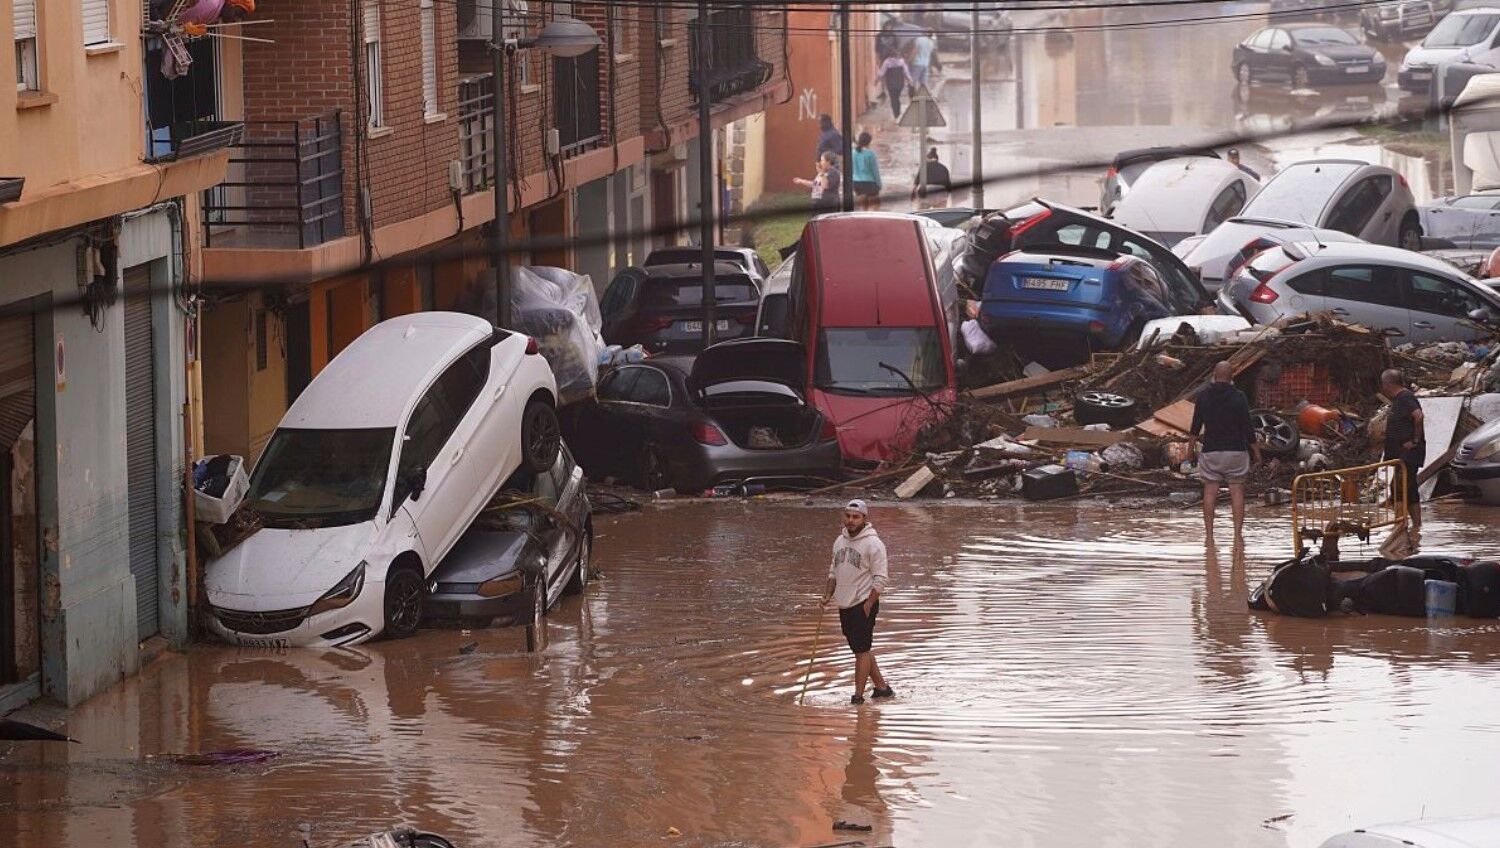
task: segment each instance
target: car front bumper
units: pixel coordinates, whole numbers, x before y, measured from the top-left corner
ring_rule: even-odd
[[[836,439],[797,447],[768,450],[752,450],[732,444],[713,446],[694,444],[673,451],[667,459],[671,481],[682,491],[699,492],[721,484],[759,479],[770,480],[837,480],[842,466],[842,453]]]
[[[1027,303],[1023,309],[1007,309],[986,311],[982,316],[982,326],[997,339],[1006,334],[1024,334],[1028,332],[1075,333],[1095,339],[1106,348],[1114,348],[1121,343],[1135,317],[1122,309],[1105,309],[1084,305],[1037,304]]]
[[[1434,73],[1434,69],[1429,66],[1415,66],[1413,67],[1403,67],[1398,71],[1397,80],[1399,88],[1410,93],[1426,93],[1430,88]]]
[[[1491,458],[1486,460],[1466,460],[1454,459],[1449,466],[1453,469],[1455,479],[1459,486],[1474,490],[1483,504],[1500,505],[1500,460]]]
[[[1376,65],[1371,63],[1363,73],[1350,73],[1347,66],[1331,66],[1313,65],[1308,67],[1308,75],[1310,83],[1319,84],[1367,84],[1380,81],[1384,78],[1387,66],[1383,63]]]
[[[447,621],[470,619],[504,619],[512,621],[523,620],[530,612],[530,593],[524,589],[507,595],[491,598],[481,597],[474,593],[462,592],[439,592],[428,595],[424,600],[423,610],[424,620]]]
[[[336,647],[355,645],[372,639],[382,631],[384,626],[384,583],[367,581],[359,596],[348,606],[303,618],[294,626],[284,630],[265,632],[237,629],[225,620],[232,612],[235,618],[255,615],[240,608],[248,604],[236,604],[235,599],[224,599],[222,603],[214,603],[208,618],[208,629],[218,638],[232,645],[255,648]],[[220,609],[226,609],[221,619]]]

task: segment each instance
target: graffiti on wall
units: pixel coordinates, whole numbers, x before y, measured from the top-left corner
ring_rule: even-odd
[[[814,88],[804,88],[799,98],[798,105],[798,121],[815,120],[819,114],[817,108],[817,94]]]

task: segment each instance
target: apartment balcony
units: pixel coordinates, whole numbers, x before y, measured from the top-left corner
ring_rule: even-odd
[[[596,51],[576,59],[554,59],[553,88],[553,128],[558,136],[556,152],[566,160],[608,143],[602,119],[598,56]],[[494,111],[494,87],[492,74],[479,74],[460,80],[458,98],[458,121],[463,192],[467,194],[489,189],[494,165],[491,158]],[[513,161],[508,164],[514,177],[518,163]],[[509,127],[513,136],[517,128]]]
[[[204,193],[204,243],[209,248],[308,249],[345,236],[341,112],[336,110],[296,120],[245,122],[242,136],[232,148],[226,181]]]
[[[700,95],[700,77],[707,70],[710,103],[719,103],[741,94],[754,91],[769,81],[774,69],[773,65],[760,59],[757,53],[753,11],[750,6],[715,10],[709,13],[706,28],[703,21],[692,21],[689,25],[689,45],[690,51],[689,82],[692,98],[696,103]],[[700,67],[698,44],[706,29],[709,42],[709,54],[707,69]]]

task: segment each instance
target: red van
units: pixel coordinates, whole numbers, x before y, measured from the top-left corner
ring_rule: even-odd
[[[788,330],[808,351],[809,394],[817,408],[835,425],[845,459],[875,461],[898,458],[912,447],[918,431],[942,413],[922,395],[940,403],[952,403],[957,393],[953,343],[920,218],[898,213],[841,213],[820,216],[808,222],[800,239],[788,294]]]

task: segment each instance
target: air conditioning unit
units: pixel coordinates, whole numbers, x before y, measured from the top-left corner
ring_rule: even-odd
[[[476,40],[489,41],[492,34],[491,10],[494,0],[458,0],[457,9],[458,39],[463,40]]]

